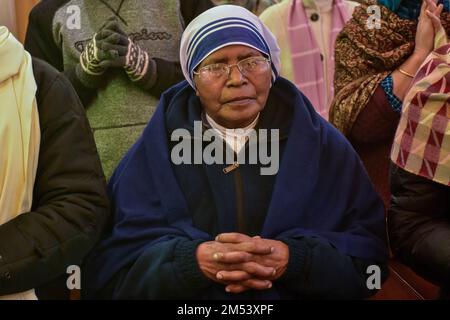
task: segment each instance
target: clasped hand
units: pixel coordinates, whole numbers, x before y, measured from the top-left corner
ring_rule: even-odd
[[[131,40],[128,36],[121,28],[119,22],[114,18],[110,18],[105,23],[94,36],[80,56],[80,64],[85,72],[92,75],[102,75],[107,68],[124,68],[126,72],[132,81],[137,81],[143,78],[147,72],[149,64],[149,57],[146,51]]]
[[[237,293],[251,289],[258,290],[264,290],[272,287],[272,282],[280,277],[286,270],[289,258],[289,249],[287,245],[280,241],[268,239],[264,239],[258,236],[252,237],[239,233],[224,233],[218,235],[214,241],[205,242],[199,245],[196,254],[199,267],[205,276],[216,282],[224,284],[226,292]]]

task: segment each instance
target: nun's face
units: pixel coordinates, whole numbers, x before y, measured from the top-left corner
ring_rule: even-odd
[[[203,107],[209,116],[219,124],[227,128],[241,128],[249,125],[263,109],[266,103],[271,85],[271,71],[270,64],[268,61],[266,67],[262,68],[262,72],[242,74],[237,66],[233,66],[230,71],[229,76],[214,78],[209,78],[196,74],[194,78],[196,89],[196,93],[200,100]],[[203,67],[219,63],[230,65],[234,65],[245,59],[252,57],[264,57],[260,52],[252,48],[242,45],[231,45],[220,49],[208,56],[200,65],[197,69],[197,72]]]

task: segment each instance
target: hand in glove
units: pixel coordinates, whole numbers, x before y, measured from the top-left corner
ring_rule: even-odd
[[[95,88],[102,84],[105,79],[101,75],[107,70],[107,65],[101,65],[102,62],[110,58],[110,53],[105,51],[100,48],[100,43],[105,40],[99,36],[99,33],[113,21],[110,19],[95,33],[83,51],[80,55],[79,59],[79,63],[75,69],[77,78],[86,86],[91,88]]]
[[[105,72],[106,68],[101,66],[100,67],[100,62],[107,57],[105,52],[104,52],[98,48],[98,35],[99,34],[95,33],[91,41],[90,40],[83,52],[81,54],[79,60],[81,67],[83,71],[90,75],[101,75]]]
[[[98,34],[96,38],[95,38],[98,49],[98,54],[94,62],[93,66],[103,69],[111,67],[123,67],[131,80],[134,81],[139,81],[147,74],[149,67],[150,60],[146,51],[132,41],[125,32],[123,32],[117,20],[110,20]]]

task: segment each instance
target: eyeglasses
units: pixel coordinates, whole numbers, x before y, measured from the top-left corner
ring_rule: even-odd
[[[212,64],[199,68],[198,71],[194,71],[193,73],[198,76],[204,81],[212,81],[216,80],[227,79],[230,75],[232,67],[237,66],[240,72],[245,76],[256,76],[265,72],[270,69],[270,60],[260,56],[243,59],[236,64],[228,65],[224,63],[220,63]]]

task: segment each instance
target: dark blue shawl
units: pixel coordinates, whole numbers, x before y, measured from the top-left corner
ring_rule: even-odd
[[[276,239],[291,237],[314,236],[332,245],[343,254],[368,260],[383,261],[386,257],[384,206],[374,190],[359,158],[347,140],[330,124],[317,114],[307,98],[285,79],[279,77],[271,89],[271,95],[279,95],[280,109],[285,103],[293,106],[294,112],[288,140],[283,155],[265,222],[261,233],[262,237]],[[170,158],[165,113],[167,109],[177,107],[182,113],[190,102],[200,105],[193,89],[184,81],[168,90],[162,97],[156,111],[141,137],[123,159],[110,180],[109,190],[114,210],[109,230],[88,261],[87,281],[92,288],[101,288],[123,267],[133,262],[155,244],[179,237],[210,240],[216,235],[206,233],[193,226],[186,200],[175,177]]]

